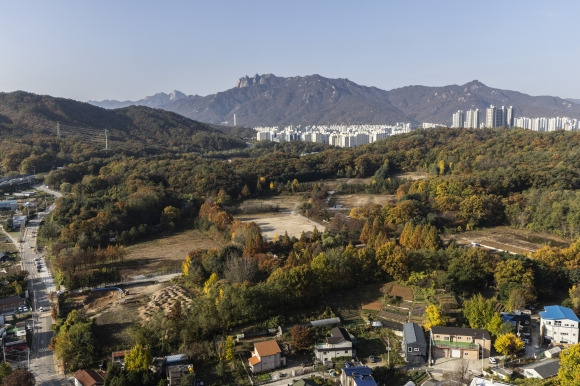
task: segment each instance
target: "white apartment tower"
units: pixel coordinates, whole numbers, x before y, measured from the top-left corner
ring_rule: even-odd
[[[468,110],[466,114],[465,125],[466,128],[479,128],[479,121],[480,119],[479,114],[479,109],[471,110],[472,109]]]
[[[460,128],[464,127],[464,114],[463,110],[458,110],[457,112],[453,114],[452,121],[452,128]]]

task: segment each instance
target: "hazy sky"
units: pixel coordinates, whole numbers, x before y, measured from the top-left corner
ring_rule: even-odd
[[[388,90],[409,85],[439,86],[465,83],[476,79],[491,87],[520,91],[528,94],[580,98],[580,0],[533,1],[395,0],[360,1],[322,0],[210,0],[69,0],[0,0],[0,92],[20,90],[83,101],[108,99],[135,100],[160,92],[179,90],[188,94],[208,95],[232,88],[240,76],[269,73],[285,77],[318,74],[330,78],[347,78],[359,84]]]

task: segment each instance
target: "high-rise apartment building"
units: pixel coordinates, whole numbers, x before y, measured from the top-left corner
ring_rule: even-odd
[[[514,114],[515,114],[513,106],[508,107],[502,106],[501,108],[497,108],[490,104],[490,107],[486,109],[486,119],[485,126],[489,128],[502,127],[507,127],[511,128],[514,127]]]
[[[466,114],[465,125],[466,128],[479,128],[479,123],[480,118],[479,115],[479,111],[480,110],[477,109],[473,110],[468,110]]]
[[[464,114],[463,110],[458,110],[457,112],[453,114],[452,121],[452,128],[460,128],[464,127]]]

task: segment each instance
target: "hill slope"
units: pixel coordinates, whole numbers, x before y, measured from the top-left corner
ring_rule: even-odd
[[[218,136],[223,136],[226,141],[231,140],[231,146],[239,147],[245,145],[242,141],[224,135],[215,126],[195,121],[165,110],[148,108],[143,106],[134,106],[113,110],[109,110],[73,100],[29,93],[19,91],[11,93],[0,93],[0,128],[6,136],[14,135],[20,137],[27,134],[42,135],[56,137],[57,133],[56,127],[58,123],[79,135],[86,133],[103,132],[107,129],[112,141],[163,147],[178,144],[193,144],[200,134]]]

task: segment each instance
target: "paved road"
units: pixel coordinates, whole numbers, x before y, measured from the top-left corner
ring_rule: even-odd
[[[29,296],[28,300],[32,311],[32,336],[29,369],[35,376],[37,385],[51,386],[70,384],[67,380],[57,373],[53,351],[48,348],[51,339],[53,335],[50,307],[49,294],[57,291],[54,281],[46,266],[46,262],[43,255],[36,250],[36,237],[39,225],[43,218],[54,209],[54,204],[44,212],[38,212],[36,218],[29,220],[26,226],[22,240],[11,239],[20,252],[22,268],[29,272],[28,282]],[[62,196],[61,194],[42,186],[37,188],[58,197]],[[23,358],[19,365],[28,365],[28,358]],[[41,266],[40,271],[37,270],[35,259],[39,261]],[[43,311],[39,310],[41,306]]]

